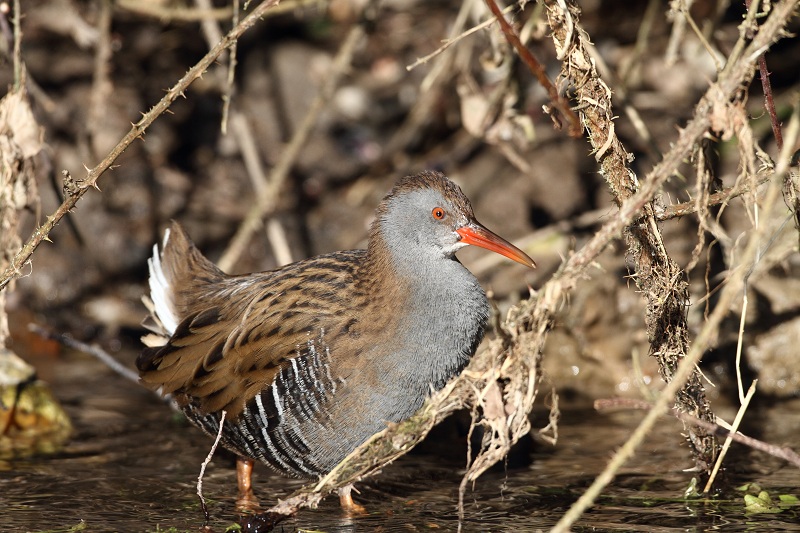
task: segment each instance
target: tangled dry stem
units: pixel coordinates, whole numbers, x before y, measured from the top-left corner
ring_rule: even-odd
[[[689,302],[688,283],[685,274],[667,253],[655,218],[656,202],[648,202],[644,207],[643,218],[628,227],[625,233],[625,240],[635,273],[632,277],[647,303],[645,321],[650,344],[650,355],[657,358],[662,378],[669,383],[680,359],[685,355],[688,345],[687,311]],[[640,187],[639,181],[629,165],[633,158],[626,150],[615,133],[611,91],[598,74],[585,43],[590,40],[577,21],[579,12],[576,6],[566,11],[554,3],[548,6],[547,12],[553,38],[558,49],[568,50],[560,75],[573,85],[580,115],[601,170],[616,203],[620,205],[631,197]],[[677,407],[701,419],[713,421],[714,416],[706,399],[699,372],[695,371],[676,399]],[[689,428],[689,435],[695,461],[701,469],[707,470],[717,452],[715,438],[701,429]],[[571,24],[579,30],[567,33],[567,19],[573,19]]]

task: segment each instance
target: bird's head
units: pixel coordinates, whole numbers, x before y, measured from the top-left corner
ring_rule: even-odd
[[[478,246],[500,254],[529,267],[535,267],[534,261],[521,250],[481,225],[475,218],[471,204],[460,188],[441,173],[426,171],[400,180],[379,206],[371,234],[371,240],[381,239],[390,250],[405,254],[412,259],[417,256],[452,258],[456,251],[468,245]]]

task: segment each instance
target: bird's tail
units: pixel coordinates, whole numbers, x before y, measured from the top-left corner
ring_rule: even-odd
[[[143,325],[152,332],[142,338],[144,344],[151,347],[163,346],[174,333],[181,321],[185,318],[193,296],[204,285],[217,282],[225,276],[222,272],[199,252],[179,223],[173,221],[170,227],[165,231],[160,253],[156,244],[153,248],[153,256],[148,260],[150,296],[143,296],[143,302],[150,312]]]

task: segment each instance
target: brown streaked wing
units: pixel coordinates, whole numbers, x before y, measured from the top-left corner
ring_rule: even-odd
[[[277,374],[302,352],[310,337],[316,337],[319,331],[345,332],[353,317],[339,295],[344,294],[356,299],[358,291],[353,289],[355,270],[364,255],[363,251],[336,253],[293,264],[276,271],[233,277],[224,277],[217,283],[202,283],[181,288],[187,316],[182,319],[175,333],[165,346],[147,349],[141,359],[150,361],[142,371],[142,379],[155,387],[163,387],[163,393],[174,393],[185,401],[192,401],[204,412],[215,412],[225,409],[230,417],[236,417],[253,397],[273,382]],[[334,335],[327,340],[335,347],[338,335]]]

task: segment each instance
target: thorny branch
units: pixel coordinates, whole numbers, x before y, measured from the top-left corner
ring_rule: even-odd
[[[696,105],[693,116],[663,159],[637,186],[618,195],[621,207],[582,248],[568,258],[555,275],[527,300],[511,310],[504,323],[501,337],[491,340],[473,359],[461,376],[430,398],[423,408],[409,420],[386,429],[355,450],[332,472],[317,484],[305,487],[271,509],[273,513],[290,514],[302,507],[313,506],[335,489],[372,475],[405,453],[424,438],[435,425],[455,411],[464,408],[482,410],[489,437],[465,476],[473,481],[487,468],[503,458],[513,444],[531,428],[528,418],[537,390],[541,349],[555,314],[603,249],[643,214],[653,217],[651,206],[655,195],[691,152],[710,126],[710,114],[715,98],[733,99],[740,87],[752,79],[755,59],[783,35],[783,29],[791,18],[798,1],[785,0],[775,4],[769,16],[743,52],[732,59],[718,79]],[[685,384],[728,308],[724,305],[717,305],[715,321],[710,320],[672,376],[672,380],[661,395],[651,418],[646,418],[632,439],[603,476],[596,481],[596,492],[587,494],[561,527],[562,532],[593,502],[600,490],[613,479],[614,472],[629,458],[660,414]],[[627,175],[626,161],[613,161],[605,154],[617,141],[610,124],[596,157],[618,165],[616,176]],[[574,49],[564,55],[569,63],[582,59],[583,37],[576,37],[568,44]],[[729,299],[736,293],[737,270],[724,291]],[[555,10],[551,21],[554,38],[559,35],[558,14]],[[503,405],[486,405],[499,394]],[[597,119],[610,121],[613,115],[608,102],[607,115]],[[622,187],[631,187],[633,180],[618,184]],[[624,153],[624,148],[615,145],[613,149]],[[602,102],[611,96],[599,94]],[[611,173],[614,166],[603,171]]]
[[[765,169],[755,176],[753,180],[744,181],[718,191],[708,195],[705,206],[710,207],[724,204],[735,198],[744,194],[753,193],[755,189],[767,183],[772,177],[773,173],[772,169]],[[690,201],[657,208],[655,212],[655,218],[659,222],[688,215],[697,212],[698,206],[695,200]]]
[[[258,22],[266,11],[278,4],[280,0],[265,0],[235,27],[173,86],[161,100],[136,123],[132,125],[131,129],[98,165],[88,170],[86,177],[78,182],[78,188],[73,194],[69,194],[62,203],[31,236],[0,277],[0,291],[6,287],[10,280],[21,275],[21,270],[41,242],[49,238],[49,234],[62,218],[74,208],[78,202],[91,187],[98,188],[97,182],[100,177],[133,142],[144,134],[148,127],[162,114],[167,110],[178,97],[183,96],[186,89],[209,68],[222,52],[232,46],[242,34]]]

